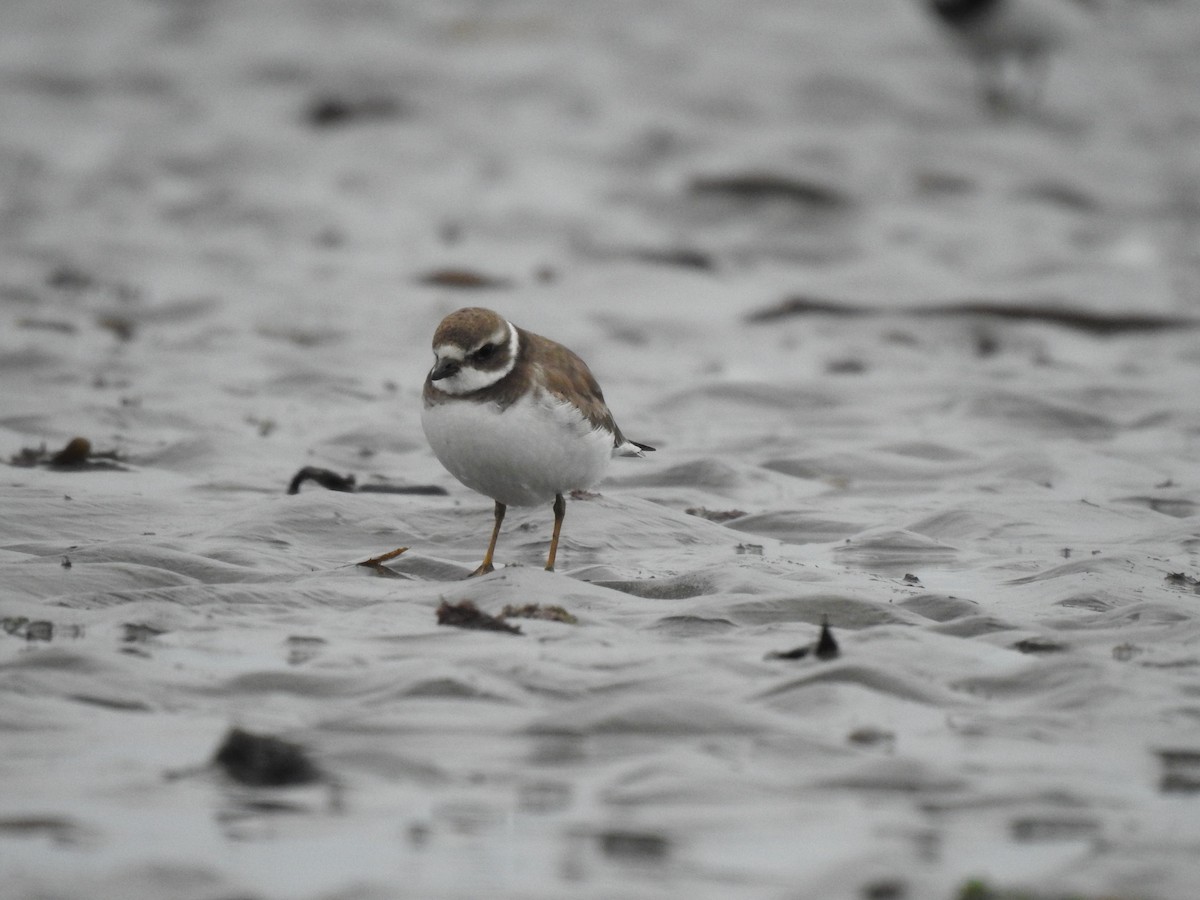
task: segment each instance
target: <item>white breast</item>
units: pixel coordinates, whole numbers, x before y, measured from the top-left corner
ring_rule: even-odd
[[[594,428],[575,408],[545,393],[538,397],[526,397],[502,411],[494,404],[455,398],[423,408],[422,425],[432,449],[441,463],[463,484],[506,505],[525,506],[551,502],[556,494],[594,486],[603,476],[613,452],[613,435],[606,430]]]

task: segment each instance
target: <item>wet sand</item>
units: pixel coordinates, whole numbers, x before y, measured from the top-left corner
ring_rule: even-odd
[[[1113,3],[1055,63],[1041,112],[995,120],[976,106],[971,70],[911,4],[855,0],[601,4],[31,2],[0,11],[0,456],[11,461],[0,479],[0,896],[83,898],[955,898],[959,896],[1191,900],[1200,881],[1200,350],[1200,62],[1200,15],[1187,3]],[[493,506],[442,471],[420,433],[420,390],[436,321],[461,305],[484,305],[578,350],[592,366],[625,433],[659,449],[647,459],[618,459],[597,492],[570,500],[556,573],[542,572],[551,510],[510,510],[493,575],[464,582],[486,545]],[[563,614],[505,618],[520,634],[439,625],[438,609],[467,601],[489,616],[531,605]],[[287,483],[306,465],[354,477],[355,493]],[[232,728],[284,743],[224,746]],[[402,546],[409,549],[375,570],[355,563]],[[840,653],[814,652],[826,620]]]

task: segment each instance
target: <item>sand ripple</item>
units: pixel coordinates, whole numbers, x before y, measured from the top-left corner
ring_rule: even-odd
[[[1194,900],[1200,879],[1200,516],[1197,307],[1200,290],[1195,3],[1109,3],[1052,67],[1041,111],[1001,121],[979,111],[968,66],[910,3],[677,0],[635,4],[312,1],[242,3],[4,0],[0,49],[0,461],[0,606],[0,897],[159,900],[210,898],[706,898]],[[419,428],[420,392],[438,319],[463,304],[491,305],[522,326],[564,341],[587,358],[627,435],[659,448],[570,500],[555,573],[543,572],[551,509],[509,510],[493,574],[469,580],[492,529],[492,502],[459,486],[434,460]],[[265,747],[302,753],[307,783],[273,788],[211,763],[229,730],[281,740],[246,744],[243,771]],[[285,488],[307,466],[402,493]],[[356,563],[405,547],[383,567]]]

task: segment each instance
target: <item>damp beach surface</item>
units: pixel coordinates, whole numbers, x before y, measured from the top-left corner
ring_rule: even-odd
[[[0,21],[0,626],[0,897],[159,898],[984,898],[1194,900],[1200,869],[1200,16],[1190,3],[1110,2],[1056,61],[1039,112],[997,120],[977,107],[972,72],[911,3],[852,0],[645,3],[201,2],[14,0]],[[646,459],[617,459],[597,490],[570,499],[555,574],[542,571],[551,509],[509,510],[493,575],[470,580],[491,529],[492,505],[441,470],[420,433],[420,390],[437,321],[463,305],[485,305],[576,350],[590,363],[625,434],[659,448]]]

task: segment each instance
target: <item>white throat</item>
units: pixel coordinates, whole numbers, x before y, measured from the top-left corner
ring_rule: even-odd
[[[481,370],[475,367],[467,357],[462,348],[448,345],[435,348],[435,355],[438,361],[449,359],[459,361],[462,365],[458,372],[453,375],[432,383],[435,388],[453,396],[461,396],[493,385],[508,375],[515,368],[519,347],[519,336],[517,330],[511,323],[506,321],[507,336],[506,345],[507,360],[504,366],[498,369]],[[490,340],[497,343],[505,339],[503,333],[496,333]]]

